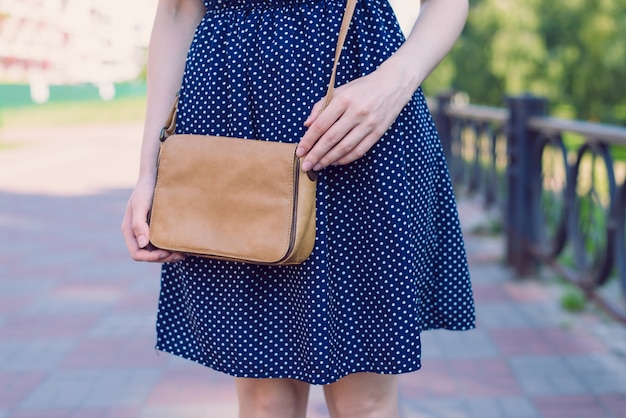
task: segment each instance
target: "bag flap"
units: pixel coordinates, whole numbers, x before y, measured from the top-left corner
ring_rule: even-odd
[[[291,144],[225,137],[194,135],[172,135],[162,145],[159,161],[159,167],[151,216],[151,241],[156,247],[197,254],[208,254],[227,259],[245,258],[262,263],[272,263],[280,261],[289,250],[293,240],[292,225],[294,221],[295,183],[299,167],[295,151],[297,144]]]

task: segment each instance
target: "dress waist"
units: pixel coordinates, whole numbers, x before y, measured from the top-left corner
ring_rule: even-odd
[[[256,6],[269,7],[277,7],[292,6],[300,4],[307,4],[316,3],[322,1],[337,2],[341,3],[344,0],[204,0],[204,3],[207,10],[226,9],[231,8],[252,7]]]

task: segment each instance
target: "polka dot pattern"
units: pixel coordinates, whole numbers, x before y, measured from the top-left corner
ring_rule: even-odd
[[[474,308],[465,253],[453,194],[441,146],[422,93],[419,89],[391,128],[363,158],[347,166],[330,167],[319,175],[316,245],[310,259],[298,266],[260,266],[190,257],[180,262],[163,264],[156,347],[234,376],[264,378],[293,378],[316,384],[328,384],[356,371],[396,374],[420,369],[420,331],[438,328],[461,330],[474,328]],[[198,27],[189,52],[182,86],[177,130],[182,133],[223,135],[297,143],[305,131],[303,124],[313,104],[323,96],[330,74],[336,40],[345,0],[207,0],[207,14]],[[339,85],[373,71],[402,44],[403,38],[393,12],[386,0],[359,0],[345,45],[337,76]]]

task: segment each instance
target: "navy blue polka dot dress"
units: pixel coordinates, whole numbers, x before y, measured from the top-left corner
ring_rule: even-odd
[[[156,347],[234,376],[262,378],[292,378],[316,384],[329,384],[353,372],[402,373],[420,369],[420,331],[438,328],[465,330],[474,328],[474,308],[466,258],[452,189],[441,145],[420,89],[384,136],[362,159],[345,166],[329,167],[319,175],[316,246],[310,258],[300,266],[260,266],[190,257],[180,262],[163,264]],[[187,58],[179,108],[177,132],[242,137],[271,141],[298,142],[305,132],[303,124],[315,102],[323,97],[330,74],[339,27],[345,5],[344,0],[205,0],[207,12],[197,29]],[[337,75],[339,85],[372,72],[401,45],[404,38],[387,0],[359,0],[343,51]]]

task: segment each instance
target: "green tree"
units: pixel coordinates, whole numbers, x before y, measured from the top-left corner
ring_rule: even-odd
[[[466,27],[458,43],[448,57],[425,83],[426,90],[431,94],[452,88],[467,92],[474,103],[500,106],[505,96],[525,93],[546,96],[558,115],[617,123],[626,123],[626,22],[626,1],[615,0],[551,2],[538,0],[519,2],[512,0],[476,0],[472,4]]]

